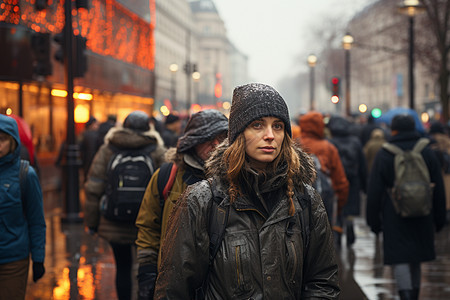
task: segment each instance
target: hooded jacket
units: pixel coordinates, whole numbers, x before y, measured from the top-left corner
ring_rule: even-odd
[[[444,186],[438,160],[430,147],[426,147],[421,153],[429,170],[431,181],[434,185],[433,189],[432,212],[429,216],[417,218],[403,218],[396,214],[388,190],[393,187],[395,177],[394,166],[394,155],[383,148],[377,154],[374,161],[369,179],[368,188],[366,214],[367,222],[371,229],[376,234],[383,230],[384,264],[416,263],[433,260],[435,256],[434,241],[434,230],[440,231],[446,222],[445,197]],[[391,137],[388,141],[404,150],[413,148],[420,136],[418,132],[411,131],[400,133]]]
[[[5,115],[0,115],[0,130],[13,137],[17,144],[15,151],[0,158],[0,264],[13,262],[27,258],[31,254],[32,262],[44,262],[45,255],[46,225],[44,215],[42,193],[39,181],[35,171],[30,165],[25,183],[26,195],[21,195],[21,190],[19,177],[20,165],[20,151],[21,147],[17,124],[15,120]]]
[[[135,131],[128,128],[118,127],[110,130],[105,137],[105,143],[101,146],[93,160],[85,187],[86,198],[85,209],[85,220],[86,226],[94,230],[98,230],[98,234],[110,242],[128,244],[134,244],[137,234],[137,230],[136,225],[119,222],[110,221],[103,217],[100,211],[100,200],[105,191],[107,180],[107,167],[114,153],[110,146],[110,144],[119,149],[139,149],[153,144],[157,145],[156,149],[150,153],[155,169],[159,167],[163,163],[165,150],[161,137],[153,128],[144,132]]]
[[[254,192],[238,196],[234,203],[230,203],[227,189],[229,184],[226,178],[226,168],[222,163],[221,158],[228,145],[226,140],[216,150],[206,164],[207,172],[214,175],[210,185],[209,181],[202,181],[189,187],[179,200],[171,216],[166,238],[162,247],[160,272],[156,283],[155,299],[193,299],[195,290],[208,278],[205,290],[205,299],[337,299],[339,294],[337,268],[331,230],[323,204],[319,196],[310,185],[315,175],[313,164],[308,155],[298,148],[302,170],[293,180],[296,187],[295,197],[305,197],[311,204],[309,215],[310,232],[309,243],[306,249],[302,234],[300,215],[301,207],[298,201],[294,200],[296,214],[289,216],[289,200],[285,194],[286,184],[286,166],[280,168],[277,173],[265,180],[250,169],[247,174],[251,186],[243,187]],[[211,187],[214,191],[214,195],[222,199],[220,206],[230,206],[228,222],[220,248],[209,270],[209,241],[208,228],[212,197]],[[261,194],[266,201],[272,203],[272,209],[266,211],[257,203],[256,196]]]
[[[334,190],[338,199],[338,211],[340,212],[344,206],[346,204],[349,190],[349,183],[346,177],[345,171],[342,165],[337,148],[332,143],[325,139],[324,133],[325,125],[323,121],[323,116],[318,112],[310,112],[300,117],[301,137],[301,144],[304,150],[309,153],[315,154],[319,160],[323,171],[330,176],[332,183],[333,190]]]

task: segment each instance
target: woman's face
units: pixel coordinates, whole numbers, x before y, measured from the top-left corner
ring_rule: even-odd
[[[0,131],[0,158],[5,156],[10,152],[11,146],[11,140],[9,135],[5,133]]]
[[[250,159],[252,166],[259,168],[264,168],[267,164],[272,162],[279,155],[284,138],[285,132],[285,126],[282,120],[274,117],[264,117],[254,121],[249,125],[248,125],[244,131],[246,153]]]

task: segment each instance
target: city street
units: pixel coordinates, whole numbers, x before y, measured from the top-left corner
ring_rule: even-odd
[[[63,205],[58,192],[54,187],[58,182],[44,181],[43,185],[47,225],[46,268],[46,273],[40,281],[33,283],[30,276],[26,300],[49,299],[61,300],[72,299],[84,299],[113,300],[117,299],[115,292],[115,270],[112,252],[108,244],[101,238],[87,234],[82,223],[65,223],[61,221],[64,216]],[[356,243],[350,248],[346,247],[344,237],[342,247],[338,252],[340,268],[341,299],[346,300],[378,300],[399,299],[389,268],[382,265],[382,240],[377,238],[369,230],[361,216],[355,220]],[[450,299],[450,226],[448,225],[437,236],[436,240],[437,260],[423,264],[422,273],[422,281],[421,300],[442,300]]]

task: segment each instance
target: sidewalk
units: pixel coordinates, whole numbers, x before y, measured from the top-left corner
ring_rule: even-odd
[[[357,218],[355,221],[356,242],[351,249],[343,249],[341,255],[347,256],[349,264],[346,268],[353,269],[353,275],[356,281],[369,300],[373,300],[382,299],[382,300],[395,299],[400,299],[397,295],[396,286],[392,276],[390,266],[383,266],[382,245],[382,236],[376,237],[367,226],[363,218]],[[436,234],[436,260],[422,265],[422,271],[420,300],[445,300],[450,299],[450,225],[448,224],[440,233]]]

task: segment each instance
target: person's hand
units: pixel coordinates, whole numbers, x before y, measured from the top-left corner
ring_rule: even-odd
[[[33,262],[33,267],[32,265],[33,273],[33,281],[36,282],[41,278],[42,278],[45,272],[45,268],[43,263],[41,262]]]
[[[156,265],[150,264],[140,264],[138,271],[138,300],[149,300],[153,299],[153,297],[157,275],[157,271]]]

